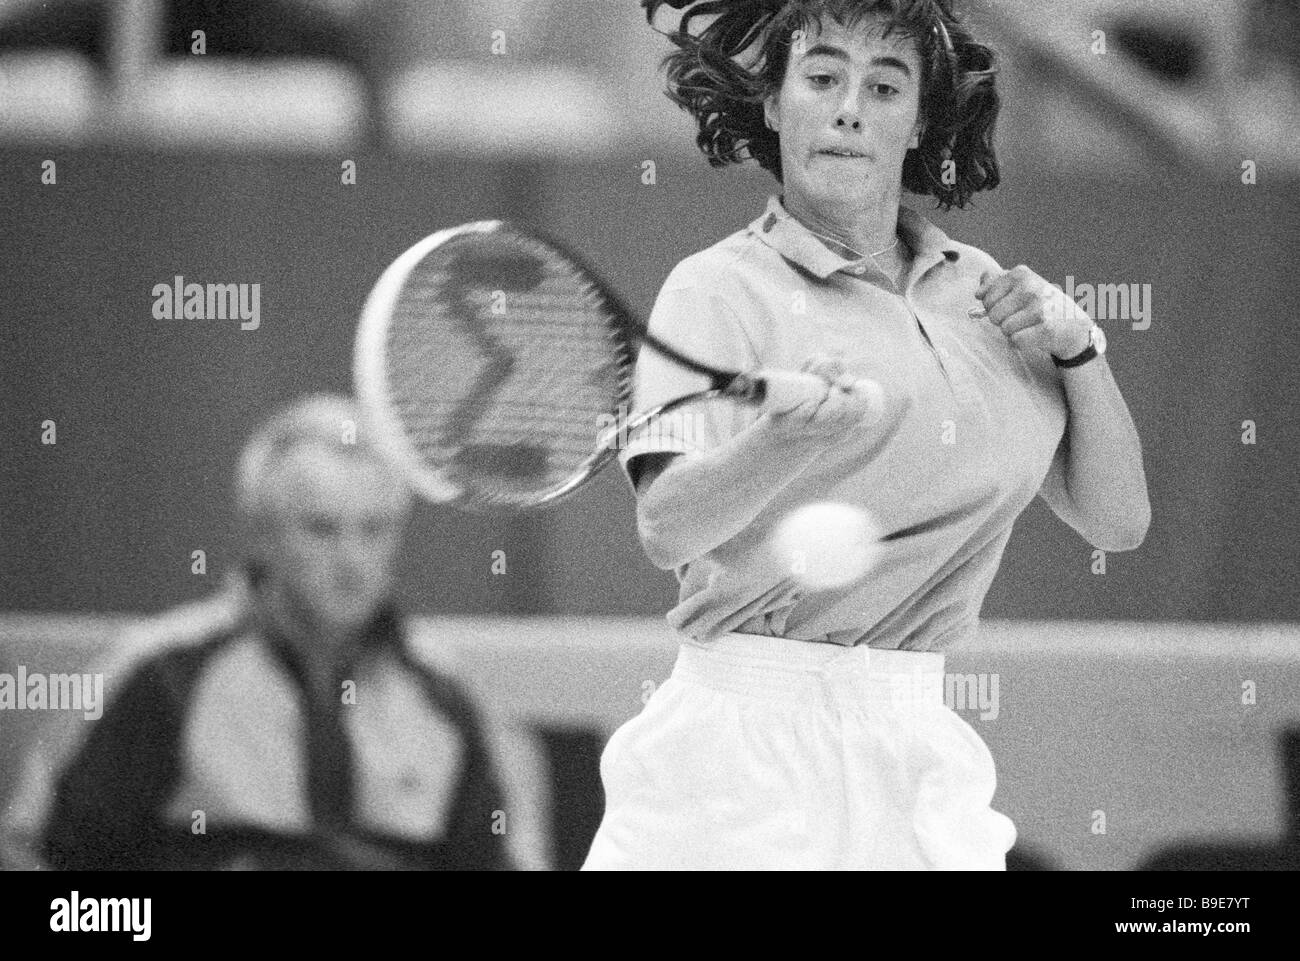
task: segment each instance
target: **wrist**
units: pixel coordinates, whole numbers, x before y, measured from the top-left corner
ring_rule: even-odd
[[[1075,332],[1067,342],[1051,352],[1057,359],[1067,360],[1084,352],[1091,344],[1091,326]]]
[[[827,425],[813,420],[796,420],[784,415],[769,412],[762,415],[753,425],[753,429],[760,439],[764,450],[789,451],[792,456],[801,456],[837,442],[850,432],[851,426],[844,424]]]
[[[1071,368],[1083,365],[1106,353],[1106,339],[1104,333],[1100,327],[1094,323],[1089,329],[1088,342],[1082,351],[1071,356],[1060,356],[1052,353],[1053,362],[1056,366],[1062,368]]]
[[[765,414],[751,427],[752,451],[759,459],[764,472],[775,481],[788,480],[802,473],[807,466],[840,438],[841,434],[833,434],[808,424],[783,423],[779,416]]]

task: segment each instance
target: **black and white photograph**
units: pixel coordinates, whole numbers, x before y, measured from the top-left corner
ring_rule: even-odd
[[[1044,872],[1094,878],[1120,894],[1086,916],[1113,941],[1151,933],[1238,940],[1252,932],[1242,873],[1300,870],[1299,298],[1292,272],[1300,198],[1300,3],[1272,0],[0,0],[0,871],[41,872],[60,894],[36,928],[149,940],[150,903],[116,898],[108,873],[192,872]]]

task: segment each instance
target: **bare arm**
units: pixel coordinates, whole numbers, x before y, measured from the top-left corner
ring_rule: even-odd
[[[767,504],[830,445],[844,438],[848,433],[880,417],[879,401],[853,390],[831,389],[831,381],[843,374],[832,361],[816,361],[804,368],[828,377],[828,395],[819,405],[803,404],[788,411],[767,411],[751,426],[716,448],[695,454],[646,454],[631,463],[638,496],[638,531],[649,559],[660,569],[671,569],[692,561],[731,539],[748,526]]]
[[[1142,544],[1151,516],[1139,438],[1127,408],[1103,355],[1079,366],[1060,370],[1068,408],[1068,427],[1040,492],[1056,514],[1096,547],[1114,551],[1131,550]],[[1043,350],[1060,357],[1075,356],[1086,348],[1092,321],[1065,293],[1022,264],[1001,274],[986,270],[975,293],[987,310],[988,320],[997,325],[1013,345],[1023,350]]]
[[[1112,551],[1132,550],[1141,544],[1152,519],[1139,436],[1104,355],[1080,366],[1061,370],[1069,408],[1068,428],[1040,493],[1056,514],[1096,547]]]
[[[656,454],[645,457],[649,461],[638,478],[637,530],[650,561],[662,569],[672,569],[708,553],[741,532],[784,487],[800,474],[821,448],[777,435],[761,420],[723,446],[700,454]]]

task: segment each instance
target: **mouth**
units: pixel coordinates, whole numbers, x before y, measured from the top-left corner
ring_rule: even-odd
[[[843,159],[867,159],[867,154],[847,148],[841,148],[837,147],[821,149],[816,152],[818,156],[825,156]]]

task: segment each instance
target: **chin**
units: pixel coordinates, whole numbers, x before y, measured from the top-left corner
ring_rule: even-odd
[[[871,196],[870,181],[868,174],[863,174],[853,178],[836,181],[829,186],[829,191],[836,197],[846,199],[864,199]]]
[[[377,609],[377,604],[358,602],[354,604],[335,604],[324,610],[318,609],[315,613],[319,623],[328,630],[344,632],[351,632],[359,630],[369,622]]]
[[[836,204],[864,200],[870,196],[867,180],[863,177],[850,180],[823,181],[811,186],[809,194],[814,200],[826,203]]]

